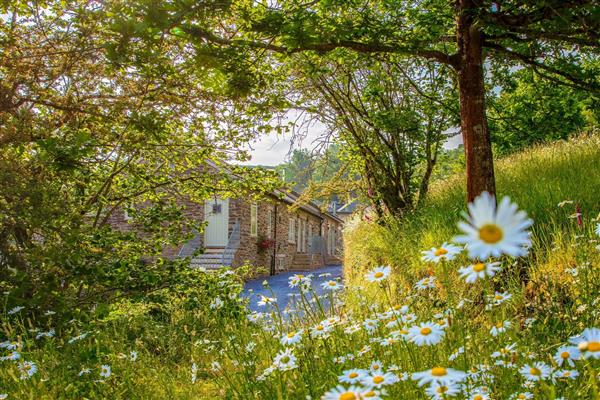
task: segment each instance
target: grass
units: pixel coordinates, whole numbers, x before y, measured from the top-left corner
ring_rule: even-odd
[[[164,398],[183,399],[320,399],[360,398],[340,395],[345,391],[360,391],[363,399],[432,398],[411,377],[413,373],[439,366],[470,373],[462,386],[450,384],[445,395],[433,393],[435,399],[507,399],[530,394],[537,399],[600,399],[600,357],[575,361],[574,367],[558,366],[553,357],[559,348],[587,328],[599,325],[600,255],[594,220],[600,211],[600,167],[600,140],[595,136],[533,149],[500,161],[497,169],[499,194],[508,195],[535,220],[532,230],[533,246],[527,258],[501,258],[502,269],[495,277],[467,285],[458,275],[457,268],[470,262],[464,254],[451,262],[432,264],[421,261],[421,251],[450,240],[457,232],[456,224],[464,210],[464,192],[460,176],[436,185],[425,208],[401,221],[390,221],[385,225],[359,221],[350,224],[345,233],[346,288],[318,297],[307,282],[311,277],[297,277],[307,286],[293,288],[296,298],[293,309],[280,310],[275,303],[264,307],[266,312],[248,315],[239,296],[240,279],[226,271],[206,275],[203,285],[184,293],[115,304],[102,318],[58,324],[59,315],[31,322],[24,311],[3,316],[0,338],[18,342],[21,360],[0,362],[0,393],[16,399],[160,399]],[[349,369],[358,369],[359,375],[373,377],[383,370],[396,382],[371,390],[364,383],[353,389],[344,383],[337,396],[333,392]],[[440,343],[421,347],[406,338],[404,331],[429,321],[444,328]],[[536,361],[556,371],[569,369],[576,379],[556,378],[527,383],[519,369],[530,371]],[[380,283],[368,283],[364,274],[378,265],[391,265],[391,275]],[[34,361],[39,370],[29,378],[20,379],[19,361]],[[428,275],[437,277],[435,289],[414,290],[414,283]],[[507,301],[491,306],[490,295],[502,291],[512,295]],[[56,327],[56,337],[36,339],[37,333]],[[493,326],[511,324],[497,336],[490,334]],[[577,203],[583,218],[581,225],[572,217]],[[111,366],[111,376],[100,377],[101,365]],[[514,343],[514,348],[497,357],[492,354]],[[84,331],[89,334],[81,340],[69,341]],[[573,200],[562,207],[556,205],[563,200]],[[131,351],[137,351],[137,359],[131,360]],[[0,349],[0,356],[10,353],[7,349]],[[91,372],[79,376],[86,367]]]

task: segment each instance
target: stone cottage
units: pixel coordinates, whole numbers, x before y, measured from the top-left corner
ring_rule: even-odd
[[[341,263],[342,243],[342,220],[333,213],[321,211],[319,207],[312,203],[291,207],[298,200],[299,194],[292,192],[277,191],[257,201],[238,198],[222,198],[216,197],[202,204],[182,200],[185,205],[185,214],[187,218],[195,218],[206,223],[203,232],[197,232],[191,240],[179,247],[165,249],[164,254],[168,257],[192,257],[191,266],[210,269],[225,266],[237,267],[245,263],[264,268],[271,274],[286,270],[309,270],[328,265]],[[128,225],[127,214],[116,212],[110,219],[111,225],[124,229],[133,229]]]

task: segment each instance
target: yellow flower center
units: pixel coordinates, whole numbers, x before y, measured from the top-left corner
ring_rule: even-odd
[[[588,345],[588,349],[586,349],[590,352],[596,352],[600,351],[600,342],[589,342]]]
[[[486,224],[479,229],[479,235],[480,239],[486,243],[490,244],[494,244],[500,241],[503,237],[503,233],[501,229],[495,224]]]
[[[571,373],[570,371],[565,371],[563,374],[563,376],[568,377],[572,374]]]
[[[526,398],[525,394],[522,394],[522,393],[518,395],[517,398],[520,399],[526,399]]]
[[[363,393],[363,395],[361,395],[365,398],[370,398],[375,396],[375,392],[371,390],[372,391],[366,392],[368,393]]]
[[[331,280],[328,284],[330,285],[328,286],[336,286],[336,282],[332,281]]]
[[[319,331],[324,329],[325,328],[321,325],[318,325],[316,328],[316,330],[320,330]]]
[[[286,363],[288,363],[290,360],[291,359],[287,356],[285,356],[281,358],[281,362]]]
[[[437,393],[442,393],[442,394],[447,392],[448,390],[449,389],[445,386],[440,386],[436,389]]]
[[[431,371],[431,375],[434,376],[439,377],[447,375],[447,371],[446,368],[442,367],[434,367]]]
[[[483,397],[482,396],[478,394],[479,395],[475,395],[473,398],[473,400],[483,400]]]
[[[503,323],[502,322],[498,322],[496,325],[496,329],[497,328],[499,329],[503,327]]]
[[[448,250],[447,250],[443,248],[438,248],[434,253],[436,257],[438,257],[442,256],[446,254],[448,254]]]
[[[530,374],[536,376],[540,376],[541,374],[541,370],[535,367],[532,367],[530,370]]]
[[[432,330],[428,327],[423,327],[425,328],[421,328],[420,332],[421,334],[426,336],[427,335],[431,334],[432,332]]]
[[[358,373],[354,372],[352,372],[347,376],[351,379],[355,379],[354,378],[358,377]]]
[[[339,400],[352,400],[356,399],[356,394],[353,392],[346,392],[342,394],[341,394],[339,398]]]
[[[375,384],[379,384],[383,382],[384,380],[385,379],[381,376],[375,376],[374,378],[373,376],[373,381]]]
[[[502,300],[504,297],[501,295],[495,295],[494,298],[496,300]]]
[[[485,268],[485,264],[481,263],[478,263],[473,265],[473,271],[478,272],[480,272],[484,270]]]
[[[565,351],[561,353],[560,356],[562,359],[566,359],[569,358],[570,354],[569,352]]]
[[[380,366],[376,364],[372,366],[372,369],[375,370],[379,370]]]
[[[380,271],[379,271],[375,273],[374,276],[376,278],[382,278],[384,275],[384,273]]]

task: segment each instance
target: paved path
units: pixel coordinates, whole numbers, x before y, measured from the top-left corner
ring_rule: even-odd
[[[283,272],[273,276],[259,278],[249,281],[245,284],[243,296],[250,298],[250,302],[249,306],[252,311],[265,311],[265,307],[256,306],[261,294],[272,298],[271,292],[263,287],[262,282],[266,280],[277,298],[280,309],[284,310],[290,300],[288,293],[297,293],[299,289],[289,289],[289,277],[295,274],[314,275],[312,280],[314,289],[318,294],[322,294],[323,290],[320,285],[324,281],[333,279],[342,276],[342,265],[336,265],[334,266],[329,266],[309,271],[295,271]],[[319,277],[319,274],[331,273],[331,276]]]

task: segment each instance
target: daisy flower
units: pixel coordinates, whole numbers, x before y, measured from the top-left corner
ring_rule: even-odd
[[[600,328],[586,328],[581,335],[574,337],[570,339],[571,343],[576,344],[585,359],[592,358],[596,359],[600,358]]]
[[[426,394],[433,400],[445,400],[449,397],[452,397],[456,395],[461,392],[460,386],[455,383],[441,384],[433,382],[432,385],[425,390]]]
[[[265,306],[269,304],[272,304],[277,302],[277,300],[278,299],[269,297],[262,295],[260,295],[260,299],[257,304],[259,305],[257,306]]]
[[[22,380],[31,378],[37,371],[38,370],[37,365],[33,362],[28,361],[24,361],[18,364],[18,368],[21,374],[20,379]]]
[[[536,362],[532,365],[525,365],[521,367],[519,371],[524,378],[529,381],[539,381],[547,378],[551,375],[552,371],[550,366],[542,362]]]
[[[579,372],[576,370],[559,370],[554,373],[554,377],[556,378],[571,379],[575,379],[579,376]]]
[[[21,343],[16,341],[5,341],[0,343],[0,348],[4,348],[8,350],[15,350],[20,347],[21,347]]]
[[[381,282],[388,278],[391,272],[391,267],[389,266],[379,266],[370,271],[365,275],[366,279],[370,282]]]
[[[191,383],[194,384],[197,380],[197,373],[198,369],[196,363],[193,363],[191,367]]]
[[[431,288],[435,288],[435,282],[436,278],[433,276],[429,276],[431,277],[427,277],[420,280],[415,284],[415,288],[418,290],[423,290]]]
[[[332,326],[325,321],[324,321],[320,323],[311,328],[310,333],[312,338],[317,337],[328,337],[329,333],[332,329]]]
[[[220,297],[216,297],[210,304],[209,307],[211,309],[221,309],[224,304]]]
[[[495,292],[495,294],[493,295],[488,295],[488,299],[491,304],[494,305],[499,305],[510,299],[512,296],[510,293],[506,292],[500,293],[502,292]]]
[[[493,277],[500,269],[500,262],[483,263],[479,262],[468,266],[460,268],[459,271],[460,276],[465,279],[466,283],[474,283],[479,279],[483,279],[486,277]]]
[[[469,213],[467,217],[467,222],[461,221],[458,226],[463,233],[453,239],[458,243],[466,244],[469,255],[472,259],[484,260],[490,257],[498,257],[505,254],[515,257],[527,254],[527,248],[531,246],[530,234],[526,229],[530,227],[533,222],[524,211],[519,211],[517,205],[511,202],[508,197],[504,197],[496,208],[496,198],[487,192],[484,192],[468,205]]]
[[[374,319],[366,319],[363,323],[363,325],[365,329],[368,333],[372,333],[377,329],[379,322],[378,320]]]
[[[579,360],[581,356],[581,352],[579,350],[576,346],[560,346],[553,357],[559,367],[566,363],[573,368],[575,364],[573,360]]]
[[[111,367],[107,365],[101,365],[101,369],[100,376],[104,378],[106,378],[110,377],[112,373],[111,371]]]
[[[390,385],[396,383],[399,379],[395,374],[388,372],[385,373],[381,372],[373,372],[370,374],[362,377],[360,381],[363,386],[371,388],[380,388],[383,386]]]
[[[26,307],[20,306],[16,306],[8,311],[7,314],[10,315],[16,314],[23,310]]]
[[[490,400],[490,398],[487,392],[487,391],[482,388],[475,388],[469,392],[467,399],[470,400]]]
[[[362,398],[361,393],[364,389],[355,386],[351,386],[346,389],[343,385],[339,385],[324,394],[321,398],[321,400],[359,400]]]
[[[491,328],[490,333],[491,335],[495,337],[502,333],[506,332],[506,328],[507,329],[511,327],[511,322],[508,320],[506,320],[502,322],[499,322]]]
[[[359,383],[362,378],[368,375],[368,371],[361,369],[352,369],[348,370],[345,370],[341,376],[339,376],[338,380],[342,383],[355,384]]]
[[[446,385],[459,382],[463,380],[467,375],[465,372],[449,368],[441,367],[434,367],[432,369],[420,372],[416,372],[412,374],[412,379],[416,381],[419,386],[423,386],[430,383],[446,384]]]
[[[435,323],[431,322],[427,322],[419,325],[411,327],[408,335],[410,340],[414,343],[419,346],[428,345],[434,345],[438,343],[443,339],[445,332],[440,326]]]
[[[533,394],[529,392],[522,392],[518,393],[515,393],[511,395],[509,399],[512,400],[526,400],[531,399],[533,398]]]
[[[285,334],[281,337],[280,341],[282,345],[294,345],[298,343],[302,338],[303,330],[297,330],[299,331],[291,332]]]
[[[369,368],[369,371],[374,372],[379,372],[383,370],[383,365],[380,361],[376,360],[372,362]]]
[[[292,350],[288,348],[287,350],[281,351],[275,356],[273,364],[281,371],[286,371],[291,370],[297,367],[296,361],[296,357],[293,355]]]
[[[430,250],[422,251],[422,260],[427,262],[431,262],[438,263],[443,260],[446,261],[450,261],[454,259],[456,255],[460,253],[463,249],[460,247],[445,242],[439,247],[432,247]]]
[[[596,235],[600,236],[600,223],[597,223],[595,231]]]
[[[15,361],[21,358],[21,356],[19,352],[17,351],[12,351],[9,355],[0,357],[0,361]]]
[[[321,287],[325,290],[336,291],[341,289],[343,287],[342,286],[338,281],[332,280],[328,280],[330,281],[323,282],[321,285]]]

